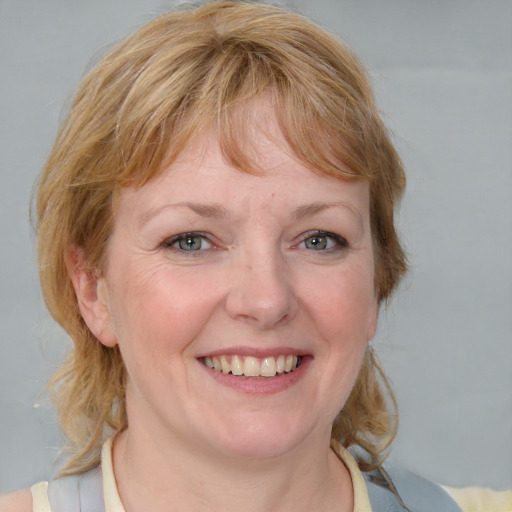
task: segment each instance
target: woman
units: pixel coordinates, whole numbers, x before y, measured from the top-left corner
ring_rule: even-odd
[[[38,232],[42,287],[49,310],[74,339],[75,351],[53,381],[62,426],[74,452],[58,479],[10,499],[12,510],[175,510],[371,510],[460,510],[441,488],[406,473],[388,473],[379,466],[396,429],[393,411],[387,411],[386,395],[394,401],[369,345],[375,332],[379,306],[390,297],[406,269],[405,259],[393,225],[393,209],[406,184],[401,164],[376,110],[364,70],[354,56],[334,38],[302,18],[273,7],[235,2],[214,2],[197,9],[178,11],[158,18],[110,51],[84,80],[44,170],[38,189]],[[360,447],[358,462],[346,449]]]

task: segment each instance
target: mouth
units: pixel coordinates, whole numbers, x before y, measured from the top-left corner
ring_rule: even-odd
[[[200,361],[209,368],[220,373],[229,374],[240,377],[263,378],[270,378],[290,373],[300,367],[302,363],[302,356],[298,355],[286,355],[270,356],[259,358],[251,356],[233,355],[222,355],[218,356],[208,356],[200,358]]]

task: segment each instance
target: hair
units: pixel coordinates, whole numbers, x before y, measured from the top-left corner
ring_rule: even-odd
[[[403,167],[377,109],[366,71],[352,51],[334,36],[297,13],[257,2],[218,0],[198,6],[183,7],[159,16],[113,47],[82,80],[41,175],[37,191],[37,229],[41,285],[47,306],[55,319],[70,335],[75,347],[50,383],[63,431],[68,438],[72,456],[60,474],[82,472],[99,463],[99,449],[107,430],[120,431],[128,426],[125,406],[126,372],[118,347],[106,347],[93,336],[82,318],[64,258],[71,246],[82,249],[91,271],[102,273],[113,223],[112,200],[114,193],[125,186],[139,187],[153,179],[178,156],[188,141],[203,130],[215,128],[225,160],[241,171],[253,172],[255,167],[250,157],[250,140],[244,111],[260,97],[270,97],[283,135],[295,157],[314,172],[334,176],[344,180],[367,180],[370,188],[370,215],[375,265],[375,292],[380,304],[388,300],[406,271],[406,259],[394,227],[394,209],[406,186]],[[357,445],[364,448],[368,457],[359,461],[363,470],[379,464],[396,431],[395,401],[387,380],[372,351],[368,350],[352,393],[332,426],[332,436],[346,447]]]

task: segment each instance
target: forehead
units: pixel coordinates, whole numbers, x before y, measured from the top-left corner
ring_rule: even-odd
[[[124,211],[128,215],[146,209],[146,217],[165,204],[190,201],[221,205],[225,211],[236,207],[241,201],[239,212],[251,205],[262,208],[280,206],[284,209],[322,202],[326,203],[343,202],[359,212],[359,216],[366,215],[369,205],[368,182],[361,178],[356,180],[349,168],[340,163],[340,173],[335,177],[304,162],[292,150],[282,129],[279,112],[270,96],[265,96],[234,111],[233,123],[225,133],[219,126],[209,126],[188,139],[181,152],[169,163],[163,165],[159,173],[139,188],[121,188],[114,196],[114,216]],[[243,126],[242,134],[236,130]]]
[[[210,130],[190,140],[182,153],[155,178],[139,188],[126,188],[117,193],[115,214],[130,218],[138,225],[143,224],[169,206],[176,205],[186,206],[204,216],[214,217],[247,218],[254,212],[261,211],[269,213],[269,222],[273,215],[282,219],[287,216],[297,218],[312,215],[331,206],[342,206],[363,225],[369,213],[369,184],[363,180],[342,180],[307,167],[291,152],[273,117],[262,115],[253,122],[251,143],[246,147],[252,167],[248,169],[238,169],[226,159],[214,130]]]

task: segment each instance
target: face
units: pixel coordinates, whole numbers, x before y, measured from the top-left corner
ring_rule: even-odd
[[[129,426],[143,423],[149,431],[231,456],[272,457],[314,441],[328,441],[332,422],[351,391],[369,339],[374,335],[378,307],[375,298],[368,183],[343,181],[313,173],[291,157],[273,121],[266,124],[266,132],[258,129],[253,142],[263,174],[256,176],[233,169],[224,160],[213,136],[198,137],[161,176],[138,189],[123,189],[115,199],[114,222],[105,271],[96,284],[97,295],[92,313],[83,315],[93,331],[107,346],[118,343],[130,377],[127,395]]]

